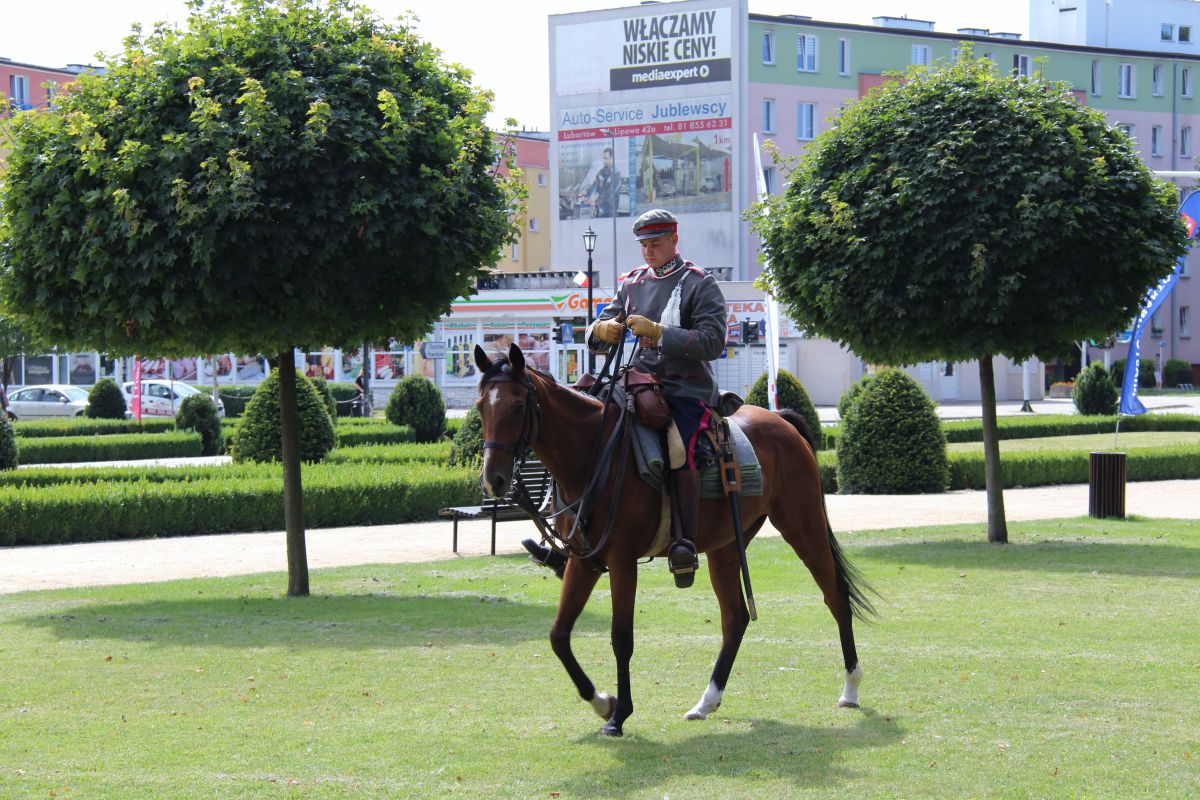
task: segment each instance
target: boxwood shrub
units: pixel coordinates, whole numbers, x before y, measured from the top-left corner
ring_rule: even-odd
[[[804,418],[813,434],[818,450],[822,448],[822,428],[819,416],[806,390],[797,378],[785,370],[779,370],[777,377],[777,398],[779,407],[783,409],[791,409],[797,412]],[[768,373],[764,372],[757,379],[746,396],[745,403],[764,408],[768,407],[767,387],[768,381]]]
[[[11,422],[5,414],[0,413],[0,470],[14,470],[18,464],[19,449]]]
[[[193,432],[170,432],[157,434],[118,434],[98,436],[51,437],[22,439],[20,443],[20,462],[25,465],[36,464],[69,463],[196,457],[202,455],[201,435]]]
[[[126,403],[122,390],[112,378],[102,378],[93,385],[88,395],[88,405],[85,412],[86,417],[94,419],[100,419],[123,420],[127,409]]]
[[[1073,404],[1080,414],[1087,416],[1099,416],[1116,414],[1119,392],[1108,371],[1101,363],[1095,362],[1077,376],[1072,394]]]
[[[419,375],[407,375],[398,382],[388,401],[385,414],[388,421],[396,425],[410,425],[414,431],[417,442],[429,442],[440,438],[446,427],[446,408],[439,389],[431,380]]]
[[[875,494],[940,492],[945,490],[947,478],[946,441],[933,402],[914,379],[898,369],[887,369],[878,373],[862,390],[849,409],[837,442],[839,492]]]
[[[231,448],[234,461],[280,461],[282,448],[279,403],[279,376],[277,368],[260,383],[239,424]],[[309,463],[321,461],[335,445],[333,423],[320,396],[309,380],[296,370],[296,388],[301,460]]]
[[[175,419],[177,430],[190,430],[200,434],[202,442],[202,455],[209,456],[220,454],[223,450],[222,422],[218,415],[216,404],[209,395],[188,395],[182,402]]]

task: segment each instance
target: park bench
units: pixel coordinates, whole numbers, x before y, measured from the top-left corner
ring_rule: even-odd
[[[439,517],[453,521],[452,546],[453,553],[457,553],[458,532],[458,520],[491,519],[491,554],[496,555],[496,527],[498,522],[525,519],[529,518],[525,511],[515,504],[509,496],[502,498],[495,498],[484,496],[480,505],[442,508],[439,512]],[[532,500],[539,509],[543,508],[550,499],[552,479],[539,460],[531,457],[522,463],[518,473]]]

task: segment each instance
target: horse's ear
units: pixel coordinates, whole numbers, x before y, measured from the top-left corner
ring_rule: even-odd
[[[474,359],[480,375],[487,373],[493,364],[483,349],[480,345],[476,344],[474,348]]]
[[[525,361],[524,354],[515,342],[510,344],[509,355],[510,366],[514,372],[519,372],[525,369]]]

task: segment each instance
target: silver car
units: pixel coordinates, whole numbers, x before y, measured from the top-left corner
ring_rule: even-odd
[[[88,391],[76,386],[57,384],[27,386],[10,392],[8,396],[9,400],[8,417],[13,420],[25,420],[83,416],[88,405]]]

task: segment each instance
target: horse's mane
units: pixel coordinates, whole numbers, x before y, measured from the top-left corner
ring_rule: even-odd
[[[538,378],[553,387],[571,389],[570,394],[584,401],[590,405],[599,406],[603,404],[599,399],[581,392],[575,391],[564,384],[560,384],[554,376],[537,368],[526,362],[524,371]],[[513,372],[508,356],[503,354],[496,357],[487,371],[480,376],[479,387],[481,393],[486,382],[506,372],[511,376]]]

